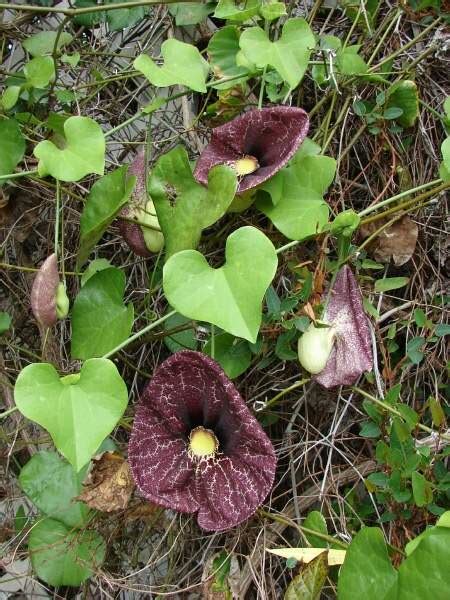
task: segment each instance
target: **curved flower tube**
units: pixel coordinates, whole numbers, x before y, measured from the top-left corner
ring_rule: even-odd
[[[346,265],[338,272],[324,316],[324,322],[330,325],[329,338],[332,338],[333,345],[331,349],[325,348],[328,358],[324,367],[313,378],[327,389],[342,385],[352,385],[363,372],[372,370],[373,362],[369,321],[364,310],[361,293],[351,269]],[[306,348],[301,348],[301,337],[299,343],[299,357],[306,352]],[[315,330],[323,336],[324,329]]]
[[[57,322],[58,318],[63,318],[68,314],[69,308],[69,302],[65,288],[64,283],[60,282],[56,254],[54,253],[48,256],[38,271],[33,283],[31,291],[31,306],[33,314],[39,323],[44,327],[51,327]]]
[[[145,182],[145,154],[142,150],[136,157],[128,169],[128,174],[136,176],[136,184],[129,204],[122,209],[119,216],[119,229],[123,238],[131,250],[137,255],[146,258],[150,257],[152,253],[159,252],[164,244],[164,237],[160,229],[158,220],[152,200],[147,197]],[[124,219],[123,217],[131,219],[134,218],[149,226],[144,229],[138,224]]]
[[[210,142],[199,157],[194,173],[195,178],[206,186],[208,182],[208,173],[213,166],[225,164],[235,168],[240,180],[237,192],[239,194],[256,187],[274,175],[289,161],[305,138],[309,128],[308,114],[301,108],[282,106],[277,106],[260,109],[254,109],[213,130]]]
[[[137,410],[129,445],[129,461],[136,484],[146,498],[155,503],[181,512],[196,513],[199,525],[205,530],[220,531],[234,527],[251,516],[262,503],[272,488],[275,474],[276,460],[274,449],[266,434],[251,413],[237,390],[216,362],[201,353],[187,350],[175,353],[158,367],[153,378],[144,390]]]

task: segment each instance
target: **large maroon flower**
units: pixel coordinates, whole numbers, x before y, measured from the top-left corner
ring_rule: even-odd
[[[272,444],[247,407],[239,393],[218,364],[210,358],[198,352],[185,350],[174,354],[159,366],[153,378],[144,391],[137,410],[129,446],[129,461],[136,484],[144,496],[152,502],[181,512],[198,513],[198,524],[206,530],[215,531],[224,530],[237,525],[252,515],[271,490],[275,474],[276,460]]]
[[[233,166],[241,177],[238,189],[239,194],[257,186],[271,177],[285,165],[293,155],[307,135],[309,124],[308,115],[303,109],[294,107],[281,106],[252,110],[219,127],[213,129],[210,142],[199,158],[194,173],[195,178],[202,184],[207,185],[209,172],[212,167],[221,164]]]
[[[325,367],[314,379],[326,388],[330,388],[342,385],[352,385],[363,372],[372,370],[373,360],[369,322],[363,307],[362,296],[358,285],[350,268],[346,264],[338,273],[332,290],[330,299],[324,315],[324,320],[332,325],[335,331],[334,345]]]

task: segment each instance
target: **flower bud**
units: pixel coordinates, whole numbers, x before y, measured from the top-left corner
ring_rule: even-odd
[[[319,373],[325,368],[333,347],[336,333],[334,327],[330,326],[326,327],[316,327],[314,323],[311,324],[304,334],[299,338],[298,345],[298,356],[300,364],[309,372],[313,374]]]

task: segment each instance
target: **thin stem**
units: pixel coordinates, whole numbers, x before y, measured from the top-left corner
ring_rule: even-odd
[[[380,208],[407,196],[413,193],[421,191],[429,187],[442,183],[442,179],[437,179],[432,181],[410,189],[389,198],[385,200],[367,208],[363,210],[358,213],[359,217],[362,217]]]
[[[265,86],[265,78],[267,67],[267,65],[265,65],[263,71],[260,84],[259,98],[258,101],[258,109],[262,108],[263,99]]]
[[[260,509],[259,514],[274,521],[276,521],[293,527],[300,531],[301,533],[306,534],[313,535],[331,544],[335,544],[339,546],[344,549],[348,549],[348,544],[327,534],[299,525],[290,519],[282,515],[277,515],[264,510]]]
[[[26,171],[21,171],[21,172],[2,175],[0,175],[0,181],[3,181],[11,179],[16,179],[22,177],[30,176],[38,174],[38,170],[34,170]]]
[[[161,4],[171,4],[179,1],[177,0],[137,0],[139,1],[127,2],[123,2],[115,4],[105,4],[89,7],[84,7],[75,9],[54,7],[46,7],[30,5],[15,5],[7,3],[0,3],[0,9],[5,9],[23,12],[48,13],[57,13],[72,17],[90,13],[100,12],[121,9],[129,9],[142,6]],[[182,0],[188,2],[195,2],[198,0]]]
[[[307,379],[303,379],[282,390],[276,395],[272,398],[266,403],[264,405],[260,410],[265,410],[271,407],[279,401],[283,397],[287,394],[304,385],[310,381],[308,377]]]
[[[215,328],[214,324],[211,324],[211,358],[215,359]]]
[[[59,216],[60,210],[60,184],[58,179],[56,179],[56,196],[55,219],[54,243],[54,252],[57,258],[58,257],[59,251],[59,232],[60,214]]]
[[[15,406],[7,410],[2,413],[0,413],[0,419],[2,419],[6,417],[15,411],[19,409],[17,408],[19,407]]]
[[[279,254],[299,244],[300,242],[301,241],[294,240],[284,245],[277,249],[276,250],[276,254]]]
[[[108,358],[112,356],[137,339],[149,331],[155,328],[167,320],[167,319],[176,314],[175,310],[168,313],[159,319],[151,323],[139,331],[128,338],[113,349],[101,357],[104,358]]]
[[[404,418],[400,411],[399,411],[392,406],[385,402],[376,398],[370,394],[359,388],[355,386],[352,386],[352,390],[360,394],[366,398],[392,414],[401,418],[404,420]],[[450,436],[444,433],[440,433],[437,431],[421,423],[417,423],[417,427],[423,431],[427,433],[446,440],[450,442]]]

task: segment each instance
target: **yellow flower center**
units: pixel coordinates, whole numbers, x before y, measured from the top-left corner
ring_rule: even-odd
[[[238,176],[244,176],[252,173],[258,169],[260,165],[259,165],[258,161],[254,156],[246,155],[241,158],[235,161],[233,166]]]
[[[201,426],[191,430],[189,442],[189,449],[193,456],[198,458],[202,458],[214,455],[219,445],[217,438],[212,431]]]

